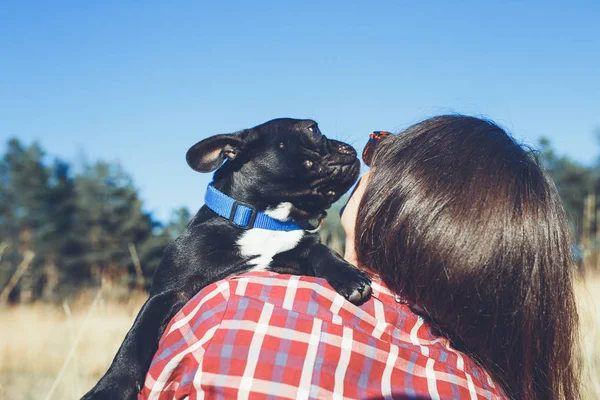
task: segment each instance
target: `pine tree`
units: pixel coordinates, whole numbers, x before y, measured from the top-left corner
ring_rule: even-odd
[[[76,289],[83,279],[80,273],[84,267],[77,262],[81,257],[85,244],[81,236],[77,231],[75,182],[70,174],[70,166],[65,161],[56,160],[51,170],[50,189],[45,204],[47,216],[50,222],[48,231],[44,240],[48,245],[45,251],[47,261],[46,266],[47,271],[43,289],[43,296],[47,299],[54,298],[59,287],[67,293]]]
[[[15,290],[14,296],[19,294],[22,301],[28,301],[32,300],[45,279],[45,272],[43,266],[46,261],[44,257],[45,243],[44,241],[48,234],[50,221],[46,213],[45,202],[49,193],[49,174],[43,163],[44,152],[36,142],[26,148],[16,139],[12,139],[8,142],[7,151],[3,159],[2,176],[3,183],[1,199],[2,217],[2,241],[8,243],[10,247],[3,258],[3,262],[0,267],[3,271],[2,275],[9,276],[13,274],[24,255],[28,251],[33,251],[36,255],[28,270],[24,274]]]
[[[570,221],[573,231],[577,238],[581,236],[582,230],[583,212],[585,199],[588,194],[594,190],[594,178],[592,169],[576,162],[565,156],[558,156],[553,149],[549,140],[542,138],[539,142],[539,146],[541,151],[540,158],[544,167],[550,174],[554,181],[559,192]]]
[[[129,285],[136,280],[136,270],[130,249],[133,244],[140,261],[144,274],[148,279],[155,267],[169,238],[155,230],[160,230],[160,225],[152,219],[151,215],[143,211],[141,201],[130,177],[117,165],[104,162],[98,162],[85,168],[84,173],[76,178],[78,226],[86,228],[83,234],[86,239],[87,247],[83,255],[84,262],[90,269],[90,274],[97,282],[101,280],[110,285]]]

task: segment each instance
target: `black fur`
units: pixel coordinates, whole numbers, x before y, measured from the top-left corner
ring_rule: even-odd
[[[188,151],[187,158],[188,164],[197,171],[209,172],[219,168],[214,175],[214,184],[217,189],[239,201],[252,205],[259,210],[267,210],[285,202],[292,203],[290,216],[294,221],[307,227],[302,238],[294,248],[276,254],[269,266],[271,271],[323,277],[341,294],[355,303],[363,302],[370,294],[370,281],[367,275],[350,265],[320,242],[318,234],[310,231],[326,216],[325,210],[354,184],[359,174],[360,165],[354,149],[349,145],[324,137],[313,120],[275,119],[251,129],[227,135],[217,135],[199,142]],[[243,257],[235,244],[246,231],[232,225],[204,205],[192,220],[183,234],[167,247],[154,276],[150,296],[138,315],[107,372],[98,383],[83,399],[134,399],[143,382],[159,340],[169,321],[193,295],[208,284],[251,269],[253,257]]]

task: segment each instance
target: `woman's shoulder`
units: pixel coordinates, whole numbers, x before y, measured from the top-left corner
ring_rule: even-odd
[[[388,371],[390,380],[390,391],[395,392],[406,389],[410,391],[409,382],[413,385],[415,393],[442,394],[468,398],[504,398],[503,392],[487,372],[468,356],[453,348],[445,337],[439,336],[426,319],[414,312],[401,297],[394,295],[383,282],[375,279],[372,285],[372,298],[360,306],[353,305],[333,290],[324,279],[306,276],[281,275],[263,271],[247,273],[230,279],[231,294],[244,303],[244,307],[254,309],[257,322],[266,303],[271,304],[269,324],[274,338],[278,335],[302,342],[314,333],[317,325],[320,339],[319,346],[335,353],[339,349],[348,348],[350,366],[371,364],[369,378],[381,381],[377,374]],[[295,321],[295,330],[284,331],[290,324],[290,318]],[[325,359],[323,363],[340,361],[334,358],[330,360]]]
[[[144,393],[164,393],[170,381],[178,381],[183,370],[205,379],[200,386],[213,387],[223,374],[222,368],[227,365],[226,382],[252,381],[251,391],[294,398],[308,384],[312,398],[329,398],[337,394],[351,398],[413,396],[429,397],[502,398],[492,380],[467,357],[451,348],[445,339],[434,335],[426,321],[411,311],[409,307],[378,281],[373,282],[373,296],[361,306],[353,305],[338,294],[322,279],[304,276],[280,275],[266,271],[253,271],[211,284],[202,290],[173,318],[162,339],[147,378]],[[194,391],[195,386],[179,382],[178,395]],[[219,388],[235,397],[240,385]],[[279,391],[270,392],[276,382]],[[273,371],[270,376],[262,376],[266,371]]]

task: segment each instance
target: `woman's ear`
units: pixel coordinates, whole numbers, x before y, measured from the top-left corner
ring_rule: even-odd
[[[213,136],[199,142],[190,148],[186,155],[186,161],[191,168],[199,172],[210,172],[219,168],[225,159],[233,160],[237,158],[241,150],[241,147],[244,142],[240,135],[235,134],[225,134]]]

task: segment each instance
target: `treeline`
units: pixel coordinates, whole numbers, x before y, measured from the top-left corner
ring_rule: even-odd
[[[133,288],[148,288],[165,246],[182,231],[191,217],[187,209],[175,210],[171,221],[162,224],[144,209],[132,178],[117,164],[99,161],[81,166],[76,173],[68,162],[58,159],[50,161],[38,143],[24,144],[16,139],[10,139],[0,162],[0,302],[9,301],[57,300],[73,294],[82,288],[102,286],[117,289],[126,295]],[[548,141],[541,139],[539,157],[554,179],[563,199],[577,242],[576,253],[581,262],[591,265],[600,264],[599,247],[596,232],[600,233],[600,208],[596,206],[596,192],[600,203],[600,162],[591,166],[585,166],[567,157],[557,155]],[[343,235],[336,209],[329,212],[330,216],[321,232],[325,243],[338,251],[343,251]]]
[[[177,210],[169,223],[162,224],[145,211],[132,179],[118,164],[100,161],[82,166],[80,171],[74,174],[70,163],[57,159],[48,162],[43,149],[36,143],[25,145],[16,139],[10,139],[0,164],[0,301],[55,300],[69,295],[83,287],[101,285],[124,288],[143,287],[147,289],[165,246],[183,230],[191,215],[186,209]]]
[[[549,140],[543,138],[538,142],[539,157],[544,167],[552,177],[560,194],[572,228],[577,245],[580,246],[584,235],[596,236],[595,223],[594,228],[590,231],[591,226],[586,228],[586,222],[590,222],[589,209],[586,213],[586,200],[595,193],[600,193],[600,158],[591,166],[584,165],[568,157],[557,155]],[[594,206],[593,219],[596,220],[596,211]]]

